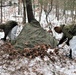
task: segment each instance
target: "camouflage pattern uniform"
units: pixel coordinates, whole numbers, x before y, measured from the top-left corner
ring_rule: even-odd
[[[66,43],[68,45],[69,45],[69,41],[73,38],[72,37],[76,35],[76,25],[74,24],[72,25],[62,25],[60,26],[62,30],[63,34],[63,35],[60,41],[59,40],[59,44],[62,44],[66,39],[67,37],[68,39]]]

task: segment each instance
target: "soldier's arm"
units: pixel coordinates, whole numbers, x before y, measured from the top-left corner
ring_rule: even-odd
[[[66,39],[66,37],[67,36],[63,35],[58,44],[58,45],[63,43]]]
[[[72,39],[73,35],[66,29],[65,30],[64,28],[63,33],[66,37],[67,38],[69,39],[67,41],[66,44],[69,45],[69,41]]]
[[[67,37],[65,38],[72,39],[73,35],[67,30],[69,29],[63,29],[63,34]]]

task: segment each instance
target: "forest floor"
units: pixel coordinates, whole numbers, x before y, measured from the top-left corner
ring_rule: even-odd
[[[7,43],[2,44],[4,43],[1,40],[2,45],[0,47],[0,75],[76,75],[76,58],[70,59],[68,58],[70,57],[66,57],[66,53],[67,55],[69,50],[64,50],[63,48],[59,49],[58,48],[52,49],[49,47],[46,46],[48,45],[42,45],[34,46],[36,47],[29,49],[31,48],[24,48],[24,50],[15,50],[15,49],[11,44],[6,42]]]

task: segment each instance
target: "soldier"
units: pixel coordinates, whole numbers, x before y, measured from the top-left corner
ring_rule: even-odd
[[[16,21],[8,21],[5,23],[0,24],[0,29],[2,29],[3,30],[5,34],[4,38],[1,39],[5,41],[6,41],[6,38],[9,33],[14,27],[18,25]]]
[[[67,39],[66,45],[67,44],[69,47],[69,42],[73,37],[74,36],[76,35],[76,25],[75,24],[71,25],[61,25],[59,28],[58,26],[53,29],[58,33],[63,33],[63,35],[58,44],[58,45],[61,44]],[[69,55],[71,59],[72,57],[72,50],[70,50],[70,55]]]

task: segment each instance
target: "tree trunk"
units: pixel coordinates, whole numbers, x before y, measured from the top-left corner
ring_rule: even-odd
[[[19,16],[21,11],[20,10],[20,0],[18,0],[18,14]]]
[[[66,9],[66,1],[64,0],[63,9],[63,17],[65,15]]]
[[[26,0],[26,5],[27,13],[28,21],[29,23],[33,23],[35,26],[40,27],[40,23],[36,20],[33,14],[32,5],[32,4],[31,0]]]
[[[34,16],[35,14],[35,2],[36,1],[32,0],[33,6]]]
[[[32,7],[32,3],[31,0],[26,0],[26,4],[27,12],[28,21],[29,23],[33,20],[35,19],[33,13]]]
[[[2,22],[2,0],[1,1],[1,24]]]
[[[42,11],[42,4],[41,7],[39,15],[39,23],[41,21],[41,17]]]
[[[56,15],[58,21],[59,19],[59,4],[58,0],[56,0]]]
[[[48,16],[52,10],[53,4],[53,0],[50,1],[49,9],[46,15],[46,20],[48,24]]]
[[[75,0],[72,1],[72,6],[70,7],[72,7],[71,11],[72,21],[74,20],[74,12],[73,14],[74,10]]]
[[[25,0],[22,0],[23,4],[23,24],[26,23],[26,13],[25,4]]]

